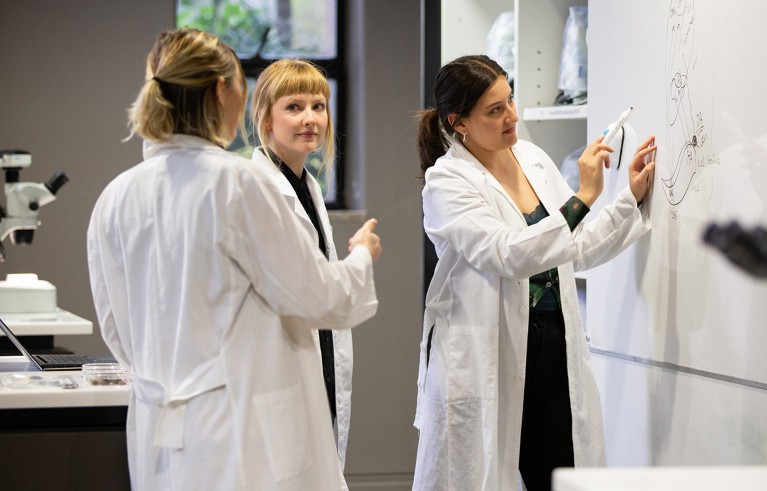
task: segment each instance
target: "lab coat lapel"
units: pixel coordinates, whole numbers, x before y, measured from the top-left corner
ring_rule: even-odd
[[[556,191],[559,187],[555,184],[548,181],[554,178],[547,170],[540,156],[520,146],[514,146],[513,151],[524,173],[533,189],[546,210],[550,215],[562,205],[558,202]]]
[[[301,220],[302,224],[312,230],[313,232],[314,228],[312,223],[296,194],[292,186],[280,170],[275,167],[276,171],[276,176],[274,180],[278,183],[278,188],[281,194],[291,203],[296,214]]]
[[[515,145],[512,150],[529,182],[549,214],[561,206],[556,193],[558,187],[549,181],[554,178],[547,169],[539,155],[520,145]],[[459,157],[470,162],[481,172],[485,175],[486,182],[497,192],[501,194],[506,201],[521,218],[523,214],[499,182],[468,150],[457,142],[453,142],[452,148]]]
[[[502,196],[505,201],[516,213],[520,217],[522,217],[522,213],[503,187],[499,182],[466,148],[454,142],[453,147],[459,157],[472,163],[475,168],[484,175],[486,182],[498,193]]]
[[[327,254],[330,260],[336,260],[337,258],[334,254],[334,247],[330,247],[330,243],[332,242],[332,231],[327,212],[325,206],[321,188],[318,181],[307,171],[307,179],[309,186],[311,196],[320,224],[326,244]]]
[[[311,221],[298,198],[291,184],[282,173],[283,172],[261,152],[260,149],[255,149],[252,160],[262,165],[266,168],[271,181],[275,184],[278,190],[287,200],[292,207],[297,216],[301,219],[303,225],[313,234],[314,229]]]

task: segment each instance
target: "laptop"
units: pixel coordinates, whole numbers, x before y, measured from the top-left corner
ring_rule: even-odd
[[[70,370],[75,370],[80,369],[83,364],[92,363],[116,363],[116,359],[109,355],[89,355],[67,354],[30,354],[21,343],[6,324],[0,318],[0,329],[5,335],[14,345],[29,361],[34,366],[43,371]]]

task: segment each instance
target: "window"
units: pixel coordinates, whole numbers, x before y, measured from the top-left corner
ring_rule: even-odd
[[[259,73],[272,61],[284,57],[299,57],[312,61],[324,70],[331,88],[330,108],[336,133],[337,156],[335,166],[326,175],[318,172],[322,160],[320,155],[310,155],[306,164],[307,169],[319,180],[326,198],[326,206],[332,210],[344,207],[343,192],[343,124],[345,107],[344,58],[340,48],[342,44],[342,0],[177,0],[177,27],[192,27],[216,34],[237,52],[246,75],[250,95]],[[253,150],[253,143],[237,140],[229,149],[250,158]],[[254,137],[249,121],[251,114],[246,114],[249,139]]]

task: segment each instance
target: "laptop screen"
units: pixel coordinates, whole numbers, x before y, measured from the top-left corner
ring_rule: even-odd
[[[37,365],[33,357],[25,348],[18,339],[13,333],[7,325],[0,318],[0,330],[2,330],[5,335],[24,356],[28,359],[31,364]]]

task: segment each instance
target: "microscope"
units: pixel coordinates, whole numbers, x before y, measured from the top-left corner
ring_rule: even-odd
[[[26,245],[31,244],[35,230],[40,224],[37,217],[39,208],[55,200],[56,193],[69,179],[63,172],[57,171],[46,183],[19,182],[19,176],[21,169],[28,167],[31,163],[31,154],[23,150],[0,150],[0,167],[5,173],[5,190],[7,206],[5,208],[0,205],[0,262],[5,261],[5,251],[1,243],[9,234],[12,245]]]
[[[752,228],[743,227],[737,222],[733,221],[725,224],[709,224],[704,232],[703,242],[717,249],[731,262],[745,272],[756,278],[767,279],[767,228],[756,226]]]

